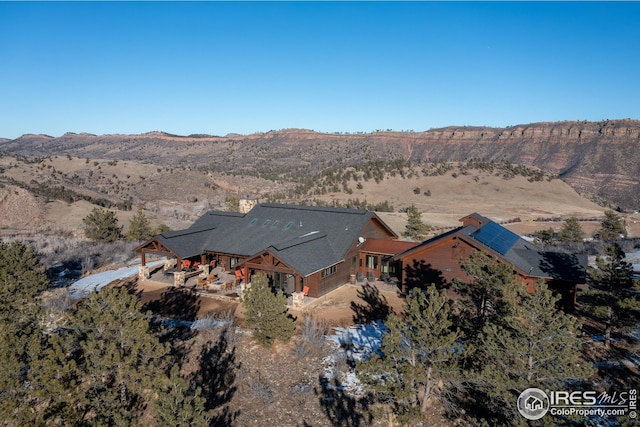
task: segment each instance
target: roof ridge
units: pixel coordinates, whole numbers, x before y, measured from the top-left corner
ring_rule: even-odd
[[[322,212],[337,212],[349,214],[356,214],[360,215],[365,214],[372,211],[364,209],[338,208],[335,207],[321,206],[299,205],[291,204],[262,203],[257,205],[257,207],[268,207],[270,208],[304,210]]]

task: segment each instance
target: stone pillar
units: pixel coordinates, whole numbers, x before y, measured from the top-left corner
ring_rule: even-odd
[[[185,277],[186,273],[182,271],[178,272],[174,272],[174,287],[180,287],[184,286],[185,282]]]
[[[207,264],[200,264],[198,267],[199,270],[201,270],[201,274],[200,275],[205,278],[207,277],[210,271],[210,266]]]
[[[163,270],[166,271],[170,269],[176,265],[176,260],[174,259],[165,259],[164,261]]]
[[[149,278],[150,278],[150,268],[147,266],[142,265],[139,268],[138,276],[139,280],[143,281]]]
[[[300,307],[303,305],[304,299],[304,292],[296,292],[292,293],[292,306],[296,308]]]

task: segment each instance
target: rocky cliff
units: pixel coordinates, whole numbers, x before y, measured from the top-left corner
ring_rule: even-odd
[[[115,159],[135,159],[159,165],[206,165],[218,170],[239,173],[252,173],[256,171],[296,169],[314,172],[329,166],[381,159],[400,158],[413,161],[464,161],[470,158],[480,158],[488,160],[507,160],[513,163],[536,167],[561,177],[581,194],[629,210],[640,210],[640,120],[610,120],[599,122],[579,122],[573,121],[519,125],[506,128],[471,127],[450,127],[419,132],[383,132],[348,134],[337,133],[329,134],[300,129],[291,129],[246,135],[209,136],[204,135],[177,136],[155,131],[139,135],[97,135],[68,133],[59,137],[40,135],[25,135],[15,140],[0,140],[0,152],[33,156],[69,155],[90,158]]]

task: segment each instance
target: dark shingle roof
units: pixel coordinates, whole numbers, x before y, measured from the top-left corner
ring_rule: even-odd
[[[268,249],[284,262],[302,274],[307,275],[342,261],[347,251],[358,238],[366,225],[376,215],[366,210],[343,209],[273,204],[259,204],[246,214],[235,214],[218,211],[209,211],[195,222],[189,229],[160,235],[158,239],[181,257],[190,257],[209,251],[248,257]],[[390,229],[389,234],[396,236]]]

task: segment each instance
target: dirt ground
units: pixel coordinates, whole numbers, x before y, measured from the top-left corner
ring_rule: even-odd
[[[311,315],[325,321],[331,327],[354,325],[356,319],[361,320],[371,302],[378,305],[387,306],[392,312],[400,313],[405,300],[395,288],[382,282],[374,282],[372,287],[347,284],[319,298],[308,298],[303,307],[299,308],[290,308],[289,312],[299,320],[305,315]],[[234,313],[239,322],[244,321],[243,308],[238,300],[198,294],[185,289],[177,289],[170,285],[150,280],[136,281],[126,284],[131,287],[145,306],[155,312],[166,315],[187,318],[202,318],[230,311]],[[125,283],[113,284],[120,285]]]
[[[331,427],[337,425],[368,425],[374,427],[386,426],[386,419],[372,419],[360,398],[344,391],[342,385],[347,379],[351,368],[346,357],[328,344],[302,351],[300,334],[288,343],[276,342],[272,348],[265,348],[257,344],[246,329],[236,329],[234,333],[222,335],[216,330],[202,330],[184,345],[189,349],[182,367],[184,376],[192,374],[201,379],[203,396],[215,396],[211,401],[215,416],[213,425],[239,425],[249,427],[261,427],[270,425],[288,427]],[[374,286],[347,284],[320,298],[308,300],[302,308],[288,310],[300,322],[307,313],[327,322],[330,335],[332,327],[347,326],[361,322],[367,314],[373,318],[383,310],[400,313],[403,300],[397,292],[381,281]],[[201,296],[187,288],[177,289],[168,284],[147,280],[138,283],[137,277],[111,286],[126,285],[137,294],[146,308],[157,314],[187,319],[202,318],[213,315],[220,315],[226,319],[225,312],[233,311],[237,326],[243,326],[244,319],[240,302]],[[443,421],[431,425],[444,426],[448,424]]]

